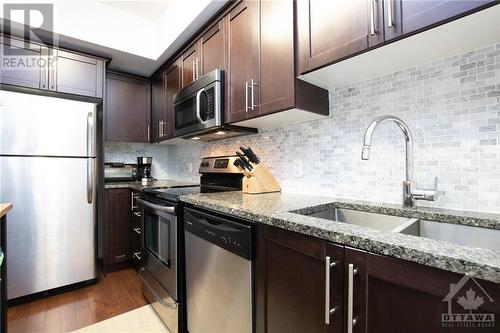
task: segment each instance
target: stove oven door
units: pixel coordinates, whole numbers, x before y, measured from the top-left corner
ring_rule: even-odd
[[[144,242],[143,246],[144,250],[144,265],[139,272],[139,276],[142,282],[144,294],[160,317],[168,327],[170,331],[174,333],[178,331],[178,316],[179,309],[177,271],[177,222],[176,209],[175,205],[151,198],[144,199],[139,197],[137,200],[142,211],[144,230]]]

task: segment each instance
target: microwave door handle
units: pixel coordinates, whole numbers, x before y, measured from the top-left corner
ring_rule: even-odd
[[[201,124],[205,124],[205,121],[202,120],[201,115],[201,94],[205,91],[204,87],[197,92],[196,99],[196,115],[198,120]]]

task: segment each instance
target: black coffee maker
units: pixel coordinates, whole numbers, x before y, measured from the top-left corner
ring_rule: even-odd
[[[151,176],[151,171],[152,157],[138,157],[137,160],[137,180],[140,181],[150,181],[154,179]]]

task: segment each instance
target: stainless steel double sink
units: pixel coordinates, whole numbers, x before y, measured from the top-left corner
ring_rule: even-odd
[[[333,207],[310,214],[302,214],[313,217],[376,229],[377,230],[394,232],[448,242],[471,247],[491,249],[500,251],[500,230],[455,224],[431,221],[367,212]]]

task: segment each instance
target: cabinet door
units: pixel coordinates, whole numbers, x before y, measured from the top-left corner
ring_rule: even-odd
[[[365,50],[370,46],[383,42],[383,29],[382,25],[383,17],[381,0],[368,0],[364,1],[340,0],[333,1],[315,0],[297,0],[297,19],[299,50],[298,54],[299,60],[299,72],[303,73],[315,69]]]
[[[262,1],[260,11],[260,24],[261,28],[260,45],[260,104],[259,115],[262,115],[283,110],[294,107],[295,103],[294,92],[295,72],[294,51],[294,2],[291,0],[284,0],[282,1]]]
[[[151,138],[152,142],[158,142],[163,141],[166,137],[165,129],[166,115],[166,96],[165,73],[166,72],[162,71],[154,75],[151,80],[151,115],[152,119],[151,124],[151,129],[152,133]]]
[[[201,75],[204,75],[216,69],[226,69],[226,54],[225,49],[226,45],[225,40],[225,19],[222,19],[209,29],[200,39],[200,55],[199,70]]]
[[[329,290],[330,288],[328,303],[325,298],[325,324],[326,322],[326,309],[329,309],[329,321],[326,327],[326,333],[340,333],[344,332],[344,318],[345,310],[344,293],[346,289],[344,272],[345,258],[345,251],[343,246],[330,243],[326,243],[326,256],[329,257],[330,262],[329,277]]]
[[[107,236],[106,240],[107,244],[107,264],[115,264],[129,261],[130,255],[130,209],[131,197],[130,190],[126,189],[111,189],[106,190],[107,202]]]
[[[113,141],[145,143],[150,142],[150,103],[151,99],[150,92],[150,80],[112,73],[108,73],[106,80],[106,92],[105,129],[106,141]]]
[[[166,70],[166,75],[165,79],[166,85],[166,119],[165,128],[166,138],[172,138],[174,135],[174,108],[173,99],[175,95],[180,91],[181,87],[181,71],[179,65],[180,61],[179,59],[171,64]]]
[[[403,34],[411,33],[423,28],[426,28],[438,23],[442,22],[487,4],[496,1],[488,0],[463,0],[459,1],[455,0],[428,0],[424,1],[418,0],[395,0],[400,2],[402,17]]]
[[[368,314],[367,325],[367,333],[404,332],[410,333],[465,332],[477,331],[492,332],[499,327],[500,323],[500,285],[468,277],[463,275],[437,269],[418,264],[374,254],[369,254],[367,268],[367,310]],[[442,322],[443,316],[450,313],[467,314],[486,313],[495,314],[495,328],[479,328],[487,322],[468,323],[454,322]],[[461,296],[466,301],[471,301],[479,307],[475,309],[466,309],[457,302]],[[457,288],[452,291],[452,286]]]
[[[199,64],[199,44],[200,43],[196,42],[184,52],[181,58],[182,74],[182,88],[183,88],[195,80],[199,75],[199,70],[198,72]]]
[[[364,251],[345,247],[345,263],[344,267],[345,271],[345,280],[344,284],[345,290],[345,309],[346,321],[345,323],[346,331],[348,331],[349,325],[352,325],[352,333],[361,333],[366,331],[366,271],[367,253]],[[352,303],[352,313],[349,308]]]
[[[54,91],[92,97],[102,97],[103,84],[104,61],[60,50],[53,50],[54,58],[54,65],[49,72],[49,89]]]
[[[260,297],[265,299],[264,304],[265,313],[264,319],[265,332],[324,332],[326,328],[325,318],[326,264],[325,242],[299,234],[270,227],[264,227],[263,236],[259,241],[258,259],[257,278],[259,285],[257,292]],[[263,326],[260,321],[257,326]]]
[[[228,106],[225,113],[226,122],[230,123],[243,120],[258,114],[259,96],[259,29],[260,25],[259,20],[259,11],[260,1],[242,1],[230,11],[227,18],[228,22],[228,72],[226,76],[226,92],[228,96]]]
[[[0,83],[39,89],[47,89],[47,77],[48,73],[47,68],[47,49],[35,44],[26,44],[22,41],[0,37],[2,42],[0,45],[1,72],[0,79]]]

